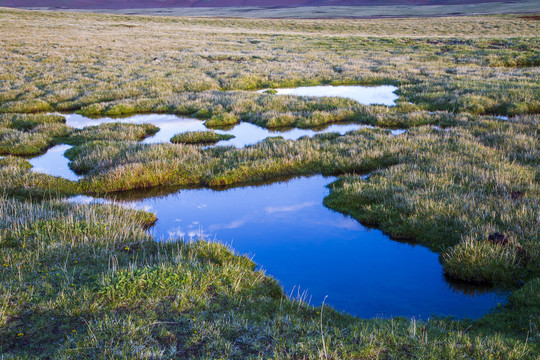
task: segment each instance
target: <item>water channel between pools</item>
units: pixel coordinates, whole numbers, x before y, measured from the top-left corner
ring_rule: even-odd
[[[240,187],[221,191],[206,189],[168,190],[162,189],[124,193],[111,200],[121,205],[155,212],[159,222],[150,231],[160,241],[175,237],[190,239],[201,237],[226,243],[239,253],[251,256],[258,265],[281,282],[287,294],[304,299],[317,307],[327,295],[326,303],[339,310],[363,317],[413,316],[426,318],[431,315],[478,318],[505,301],[505,295],[484,287],[453,282],[445,278],[438,255],[425,247],[392,240],[380,231],[366,228],[353,219],[324,207],[323,200],[328,193],[327,187],[335,178],[312,176],[264,185]],[[107,122],[150,123],[160,128],[160,132],[142,141],[149,144],[168,142],[172,136],[180,132],[207,130],[201,120],[179,117],[172,115],[138,115],[120,119],[106,118],[95,120],[75,114],[66,115],[66,125],[81,128]],[[342,134],[363,127],[358,124],[333,125],[321,130],[295,129],[273,132],[248,123],[241,123],[229,130],[216,130],[217,133],[236,135],[234,139],[216,144],[240,147],[256,143],[270,136],[279,136],[292,140],[322,132],[338,132]],[[81,178],[68,168],[68,159],[62,155],[72,146],[60,144],[52,148],[45,154],[29,160],[34,170],[76,181]],[[290,93],[295,95],[316,96],[321,87],[291,89],[277,89],[279,93]],[[110,202],[111,199],[96,199],[85,196],[78,196],[68,200],[81,203]],[[390,106],[397,97],[391,89],[383,89],[388,99],[376,101]],[[342,94],[345,87],[331,87],[331,95],[349,97]],[[392,130],[390,135],[401,135],[404,130]]]
[[[173,115],[153,114],[137,115],[124,118],[110,118],[92,119],[76,114],[64,115],[68,126],[80,129],[105,123],[113,123],[117,122],[139,124],[153,124],[160,129],[156,134],[141,141],[143,143],[152,144],[169,142],[174,135],[182,132],[195,131],[208,131],[201,120]],[[294,128],[280,131],[265,129],[249,123],[243,122],[227,130],[215,130],[215,133],[235,135],[232,139],[218,142],[215,146],[233,146],[238,148],[257,143],[269,137],[280,136],[288,140],[295,140],[304,136],[312,136],[318,133],[336,132],[342,134],[368,126],[357,124],[333,124],[319,130]],[[68,166],[69,161],[63,154],[73,146],[61,144],[52,147],[43,155],[28,159],[33,166],[33,170],[55,176],[60,176],[76,182],[81,177],[71,171]],[[401,129],[389,130],[391,135],[399,135],[405,132]]]

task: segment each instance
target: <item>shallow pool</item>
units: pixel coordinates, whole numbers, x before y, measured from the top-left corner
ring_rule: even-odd
[[[375,104],[391,106],[396,105],[395,100],[399,97],[394,92],[399,89],[394,86],[387,85],[377,86],[336,86],[326,85],[324,86],[311,86],[291,88],[278,88],[273,90],[277,91],[277,95],[293,95],[300,96],[323,97],[339,97],[352,99],[364,105],[368,105]],[[257,91],[260,93],[267,91],[267,89]]]
[[[70,160],[65,157],[64,153],[72,147],[71,145],[61,144],[52,147],[45,153],[41,155],[27,159],[32,166],[32,171],[65,178],[73,181],[77,181],[83,177],[74,173],[68,166]]]
[[[445,277],[437,254],[422,246],[394,241],[380,231],[366,228],[355,220],[324,207],[322,203],[328,192],[326,186],[336,178],[314,176],[299,178],[267,185],[236,188],[220,191],[205,189],[180,190],[169,194],[152,191],[148,192],[127,193],[116,199],[126,206],[154,212],[159,219],[152,231],[157,238],[163,240],[172,237],[196,238],[201,237],[226,243],[242,254],[249,254],[258,265],[280,281],[289,295],[303,296],[314,305],[320,305],[327,295],[326,302],[339,310],[363,317],[413,316],[426,318],[431,315],[478,318],[505,301],[505,296],[481,287],[449,282]],[[83,196],[70,200],[78,202],[102,202]]]

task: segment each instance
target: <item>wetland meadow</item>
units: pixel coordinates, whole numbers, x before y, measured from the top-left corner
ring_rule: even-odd
[[[538,16],[506,15],[380,19],[253,19],[174,17],[0,9],[0,359],[410,359],[537,359],[540,355],[540,27]]]

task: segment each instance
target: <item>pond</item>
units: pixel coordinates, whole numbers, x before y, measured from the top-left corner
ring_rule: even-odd
[[[313,305],[320,305],[327,295],[326,303],[339,310],[362,317],[412,316],[426,318],[433,314],[463,318],[478,318],[505,301],[505,296],[485,288],[451,282],[445,277],[437,254],[422,246],[394,241],[378,230],[366,228],[355,220],[326,208],[322,200],[328,193],[327,185],[336,179],[331,177],[314,176],[257,186],[238,187],[226,190],[192,189],[160,193],[160,189],[124,194],[115,198],[121,205],[154,212],[159,220],[151,232],[160,240],[176,237],[191,239],[201,237],[226,243],[240,253],[249,254],[258,265],[281,282],[286,292],[294,297],[302,296]],[[102,202],[106,200],[80,196],[69,200],[76,202]]]
[[[249,254],[258,265],[281,282],[287,294],[304,299],[314,305],[320,305],[327,295],[326,303],[339,310],[363,317],[412,316],[426,318],[431,315],[478,318],[505,301],[505,295],[483,287],[460,284],[446,279],[437,254],[422,246],[394,241],[380,231],[366,228],[353,219],[324,207],[323,200],[328,193],[327,187],[335,178],[312,176],[264,185],[240,187],[221,191],[206,189],[173,190],[157,188],[118,195],[113,200],[124,206],[153,211],[158,218],[157,225],[150,230],[159,240],[174,238],[194,239],[200,237],[226,243],[241,254]],[[206,130],[203,121],[172,115],[137,115],[119,119],[111,118],[91,119],[75,114],[65,115],[67,125],[77,129],[109,122],[150,123],[160,128],[160,132],[142,141],[149,144],[168,142],[172,136],[180,132]],[[232,140],[219,142],[217,146],[228,145],[240,147],[256,143],[270,136],[280,136],[292,140],[322,132],[337,132],[341,134],[364,127],[359,124],[335,124],[322,129],[290,129],[282,131],[272,131],[247,123],[241,123],[228,130],[215,130],[219,133],[236,135]],[[62,144],[53,147],[44,154],[29,160],[35,170],[75,181],[81,178],[70,170],[64,154],[71,146]],[[78,196],[68,200],[76,202],[110,202],[112,199],[96,199],[84,196]],[[405,130],[391,130],[390,135],[401,135]]]
[[[376,104],[390,106],[396,105],[395,100],[399,97],[394,92],[399,89],[394,86],[387,85],[377,86],[336,86],[326,85],[324,86],[311,86],[291,88],[276,88],[277,95],[291,95],[317,97],[340,97],[352,99],[364,105]],[[257,91],[261,94],[269,89],[267,89]]]

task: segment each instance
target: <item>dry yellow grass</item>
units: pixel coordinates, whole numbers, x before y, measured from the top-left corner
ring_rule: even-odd
[[[510,104],[534,104],[513,113],[533,112],[538,103],[538,66],[537,68],[539,23],[510,15],[503,16],[375,20],[299,20],[221,19],[127,16],[96,14],[38,12],[2,9],[0,13],[0,54],[2,61],[0,68],[0,112],[30,112],[56,110],[73,111],[90,104],[126,99],[150,98],[161,104],[177,93],[210,90],[252,89],[267,86],[326,83],[394,83],[400,85],[403,98],[449,110],[471,102],[502,102]]]

